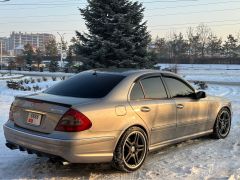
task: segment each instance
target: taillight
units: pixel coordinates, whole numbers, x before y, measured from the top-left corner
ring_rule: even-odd
[[[13,103],[12,103],[10,108],[9,115],[9,120],[14,121],[13,112]]]
[[[85,115],[78,111],[73,109],[69,109],[63,116],[59,122],[55,129],[56,131],[73,132],[77,132],[86,130],[90,128],[91,128],[92,124],[91,122]]]

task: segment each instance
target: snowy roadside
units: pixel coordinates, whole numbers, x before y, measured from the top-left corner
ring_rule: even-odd
[[[50,77],[55,76],[64,76],[68,77],[74,75],[74,73],[70,73],[58,72],[51,72],[43,71],[45,72],[33,71],[22,71],[12,70],[11,73],[16,74],[31,76],[52,76]],[[9,70],[0,70],[0,73],[9,73]]]
[[[240,114],[239,110],[240,106],[240,86],[209,85],[207,92],[209,94],[216,95],[229,98],[233,104],[234,117],[233,118],[232,130],[228,138],[224,140],[214,140],[207,137],[189,141],[169,147],[148,156],[145,163],[141,169],[133,173],[129,174],[119,172],[112,169],[109,164],[82,164],[62,166],[48,162],[46,158],[38,158],[34,155],[29,155],[16,151],[9,150],[4,146],[5,141],[2,128],[0,130],[0,179],[84,179],[170,179],[224,179],[240,179],[240,130]],[[22,95],[30,92],[25,92],[10,90],[5,86],[5,81],[0,81],[0,126],[2,126],[7,119],[10,105],[15,95]]]
[[[203,64],[178,64],[177,66],[178,74],[180,75],[190,82],[199,81],[203,81],[209,84],[216,84],[227,85],[240,86],[240,80],[239,76],[240,72],[240,65],[232,65],[224,64],[226,65],[218,64],[211,64],[207,65]],[[172,67],[176,66],[173,64],[157,64],[162,67],[160,68],[162,69]]]
[[[24,75],[8,75],[2,74],[2,76],[0,76],[0,80],[4,80],[13,79],[18,79],[24,77]],[[4,76],[3,77],[3,75],[4,75]]]

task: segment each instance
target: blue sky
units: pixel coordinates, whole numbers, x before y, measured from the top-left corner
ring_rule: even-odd
[[[167,35],[171,32],[182,32],[185,34],[188,27],[194,27],[201,23],[207,24],[213,31],[217,35],[226,38],[227,34],[232,34],[236,35],[240,30],[240,0],[160,0],[141,0],[146,9],[145,12],[145,18],[148,22],[148,29],[153,37],[154,39],[157,35],[163,37]],[[86,31],[84,21],[80,15],[78,7],[86,7],[86,0],[10,0],[10,2],[0,2],[0,36],[9,36],[11,31],[32,32],[42,32],[53,33],[58,37],[57,32],[64,33],[65,40],[69,40],[75,35],[74,31],[77,30],[82,31]]]

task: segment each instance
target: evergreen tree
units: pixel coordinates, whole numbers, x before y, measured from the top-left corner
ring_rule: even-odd
[[[238,41],[234,36],[230,34],[227,38],[227,42],[226,40],[223,46],[224,52],[227,57],[229,57],[234,58],[238,56],[238,52],[237,51],[238,47],[237,42],[238,44]]]
[[[160,57],[167,58],[168,56],[168,48],[167,43],[165,39],[166,38],[159,38],[157,37],[155,42],[154,45],[155,43],[156,52],[159,53]]]
[[[188,45],[186,40],[184,40],[182,33],[179,33],[179,35],[175,34],[174,33],[174,38],[172,42],[172,46],[173,56],[176,58],[180,58],[185,56],[188,48]]]
[[[221,53],[222,49],[222,42],[221,38],[219,38],[216,36],[212,34],[208,37],[208,39],[207,52],[213,57],[215,55],[219,55]]]
[[[36,51],[36,55],[35,59],[38,66],[38,71],[40,68],[40,64],[41,64],[43,59],[43,55],[42,51],[38,48]]]
[[[56,59],[57,55],[58,55],[57,44],[55,39],[51,39],[46,45],[46,53],[47,57],[51,60],[49,66],[49,71],[53,72],[57,71],[59,67],[58,62]]]
[[[47,43],[45,47],[46,56],[50,57],[50,58],[58,55],[57,44],[55,39],[50,39]]]
[[[146,22],[142,22],[144,9],[141,3],[135,2],[128,0],[88,0],[88,6],[84,9],[79,9],[86,23],[88,33],[84,33],[76,32],[78,40],[75,44],[76,54],[81,55],[88,59],[88,64],[94,68],[103,67],[144,67],[149,64],[147,54],[147,46],[150,41],[150,36],[147,31]]]
[[[52,72],[56,72],[58,70],[59,66],[58,61],[54,60],[51,60],[49,66],[49,71]]]
[[[26,44],[24,47],[23,54],[25,57],[26,63],[29,67],[30,66],[32,65],[33,57],[34,53],[33,48],[31,45],[32,44],[27,43],[29,44]]]

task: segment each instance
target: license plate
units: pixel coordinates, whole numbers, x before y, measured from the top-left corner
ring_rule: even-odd
[[[42,115],[41,114],[29,112],[27,120],[27,123],[31,125],[38,126],[41,124]]]

